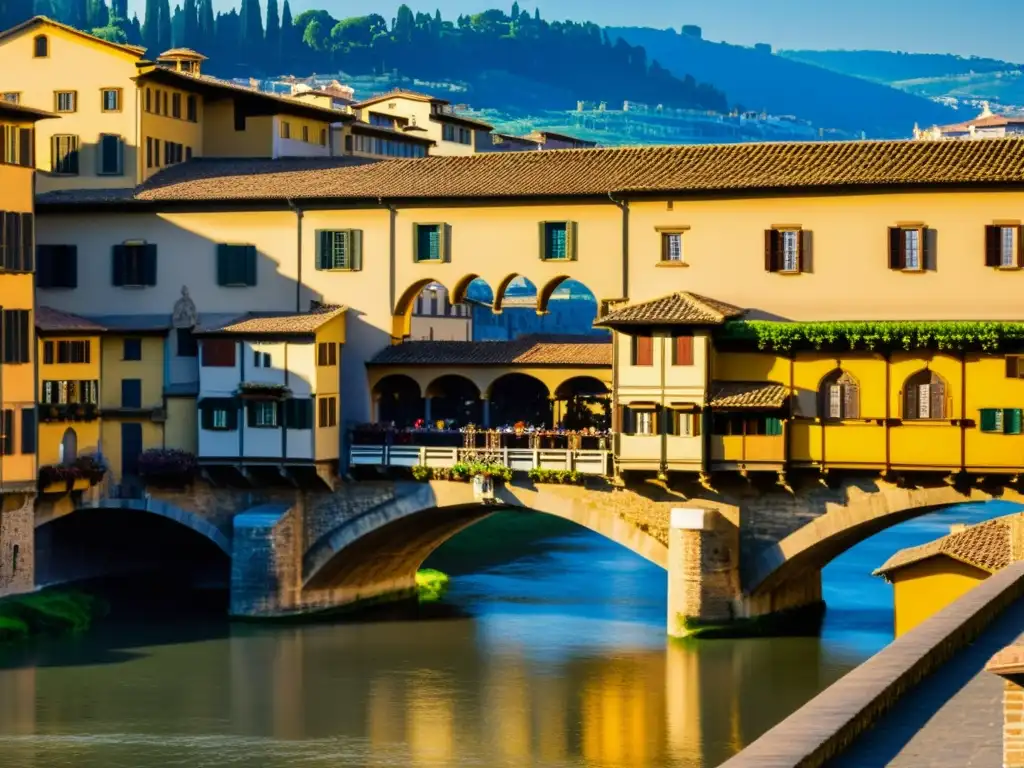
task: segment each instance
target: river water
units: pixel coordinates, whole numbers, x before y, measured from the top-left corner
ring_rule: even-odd
[[[505,513],[475,526],[446,545],[429,563],[453,575],[442,613],[411,619],[385,615],[356,623],[261,627],[168,610],[112,616],[87,635],[0,649],[0,765],[4,768],[150,768],[431,766],[442,767],[581,766],[611,768],[676,766],[712,768],[891,640],[892,588],[869,574],[895,550],[943,535],[952,522],[974,522],[1014,510],[1011,504],[958,506],[888,530],[845,554],[826,569],[824,589],[829,608],[822,637],[667,643],[665,636],[665,574],[660,569],[595,534],[546,516]]]

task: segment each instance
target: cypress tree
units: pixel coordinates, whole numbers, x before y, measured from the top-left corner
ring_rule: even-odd
[[[183,15],[183,24],[181,44],[185,47],[196,49],[200,47],[199,25],[198,12],[196,0],[185,0],[182,11]]]
[[[159,12],[158,16],[157,37],[157,50],[153,53],[158,54],[170,49],[172,46],[172,20],[169,0],[159,0],[158,8]]]
[[[276,68],[280,65],[281,43],[281,32],[277,0],[267,0],[267,18],[265,36],[265,49],[269,67]]]
[[[158,32],[160,9],[160,0],[146,0],[144,18],[143,24],[141,29],[142,43],[146,48],[150,56],[155,55],[165,49],[159,49],[159,36]]]
[[[284,0],[282,10],[280,36],[280,59],[281,65],[287,67],[289,63],[297,52],[293,44],[295,32],[293,22],[292,14],[290,9],[289,0]]]
[[[213,51],[215,43],[215,26],[214,15],[212,5],[212,0],[198,0],[198,39],[197,44],[200,51],[208,54]]]

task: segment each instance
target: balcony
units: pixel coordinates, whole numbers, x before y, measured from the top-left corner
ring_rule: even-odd
[[[488,461],[508,467],[517,472],[527,472],[532,469],[572,470],[589,475],[608,475],[609,450],[592,450],[508,448],[498,448],[491,452],[453,447],[398,445],[353,445],[350,451],[350,465],[383,468],[424,466],[434,468],[449,468],[459,463],[480,460],[481,453],[487,453]]]
[[[43,402],[38,405],[39,422],[44,423],[67,422],[86,422],[98,420],[100,414],[98,407],[95,403],[70,403],[56,404]]]
[[[786,439],[784,431],[782,435],[711,435],[710,440],[710,457],[712,462],[721,465],[719,469],[731,468],[746,469],[782,469],[786,459]]]

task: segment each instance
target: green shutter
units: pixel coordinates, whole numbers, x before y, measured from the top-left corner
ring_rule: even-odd
[[[212,428],[212,410],[208,403],[204,401],[199,403],[200,415],[200,425],[202,429],[206,429],[208,430]]]
[[[420,259],[420,247],[421,227],[417,224],[413,224],[413,258],[414,262],[418,262]]]
[[[577,260],[577,222],[570,221],[566,223],[566,254],[565,258],[569,260]]]
[[[781,436],[783,432],[781,419],[774,417],[770,417],[766,419],[766,435],[771,436]]]
[[[330,257],[331,249],[331,231],[327,230],[317,230],[316,270],[323,270],[329,269],[328,261]]]
[[[217,283],[221,286],[225,286],[230,284],[230,264],[231,246],[220,243],[217,247]]]
[[[255,245],[244,246],[244,283],[249,286],[255,286],[257,283],[257,277],[256,273],[257,267],[257,254]]]
[[[1005,434],[1021,434],[1022,430],[1022,409],[1005,409],[1003,424]]]
[[[362,230],[350,230],[348,240],[350,255],[350,263],[349,265],[352,270],[358,271],[362,269]]]
[[[997,415],[997,409],[980,409],[980,430],[983,432],[992,432],[996,431]]]
[[[126,247],[123,245],[114,245],[112,252],[112,283],[115,287],[124,286],[126,266]]]
[[[450,250],[451,246],[451,227],[447,224],[440,224],[438,227],[438,258],[446,263],[451,261],[451,254]]]
[[[543,221],[539,223],[539,256],[540,260],[545,260],[548,258],[547,249],[547,240],[546,236],[547,228],[547,223]]]

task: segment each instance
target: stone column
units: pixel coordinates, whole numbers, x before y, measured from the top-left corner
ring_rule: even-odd
[[[432,427],[432,417],[431,413],[432,397],[424,397],[424,416],[425,426],[428,428]]]
[[[1024,768],[1024,643],[1006,647],[991,658],[984,669],[1004,679],[1003,706],[1003,768]]]
[[[676,508],[671,510],[669,538],[668,591],[667,630],[671,637],[684,637],[694,634],[696,630],[712,625],[727,624],[733,617],[732,603],[737,587],[737,572],[728,522],[716,511],[697,508]]]
[[[489,398],[485,397],[482,397],[482,426],[488,429],[491,425],[490,402]]]

